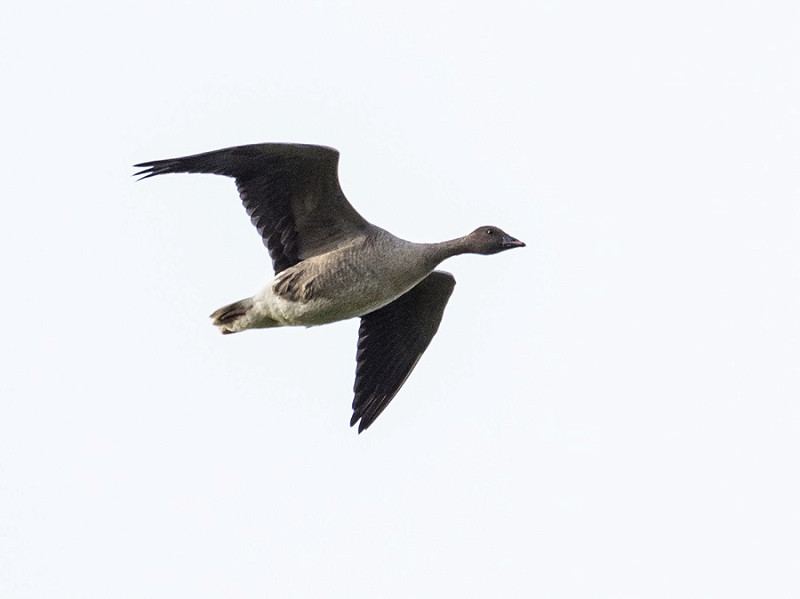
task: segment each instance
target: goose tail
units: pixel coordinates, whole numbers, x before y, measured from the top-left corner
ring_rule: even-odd
[[[247,316],[254,304],[252,298],[248,298],[233,303],[223,307],[213,312],[210,316],[213,320],[213,324],[218,327],[223,334],[229,334],[239,332],[248,328],[247,323]]]

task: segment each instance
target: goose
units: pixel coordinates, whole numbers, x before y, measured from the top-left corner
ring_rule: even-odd
[[[358,434],[369,428],[396,395],[437,332],[456,280],[450,273],[434,269],[446,258],[465,253],[490,255],[526,245],[495,226],[481,226],[463,237],[437,243],[414,243],[399,238],[365,220],[349,203],[340,187],[337,171],[339,151],[319,144],[265,143],[232,147],[183,157],[136,164],[138,180],[169,173],[206,173],[233,177],[245,208],[270,255],[276,277],[259,293],[216,310],[209,316],[224,335],[251,329],[285,326],[315,326],[360,317],[351,427],[358,423]]]

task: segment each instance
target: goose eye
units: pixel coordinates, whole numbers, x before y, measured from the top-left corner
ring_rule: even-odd
[[[494,234],[494,230],[490,228],[486,229],[486,234],[488,235],[492,235]]]

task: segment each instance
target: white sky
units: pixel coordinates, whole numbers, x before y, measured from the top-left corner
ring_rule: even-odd
[[[198,2],[120,4],[78,1],[74,3],[17,3],[4,8],[0,26],[2,93],[2,312],[5,316],[0,396],[0,596],[12,598],[342,597],[763,598],[800,596],[799,370],[800,148],[800,13],[796,2],[602,2],[468,3],[298,2],[237,4]],[[467,255],[444,264],[459,280],[439,333],[397,399],[364,435],[349,428],[357,320],[320,328],[256,331],[222,338],[206,318],[213,309],[259,290],[271,277],[270,260],[227,178],[173,175],[135,184],[132,163],[263,141],[321,142],[341,150],[340,175],[346,195],[366,218],[409,240],[448,239],[491,223],[529,243],[527,248],[488,258]]]

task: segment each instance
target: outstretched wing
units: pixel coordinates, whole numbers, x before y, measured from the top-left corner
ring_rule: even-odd
[[[357,363],[351,426],[360,420],[358,429],[359,433],[369,427],[395,396],[427,348],[438,329],[447,303],[455,286],[455,279],[451,274],[441,271],[434,271],[409,291],[389,304],[361,318],[357,354]]]
[[[270,254],[276,274],[309,257],[324,253],[340,246],[348,240],[365,234],[371,226],[348,202],[339,185],[337,170],[339,154],[337,150],[322,146],[299,144],[279,144],[271,143],[240,146],[179,158],[140,163],[134,166],[144,168],[136,174],[144,178],[167,173],[209,173],[233,177],[244,205]]]

